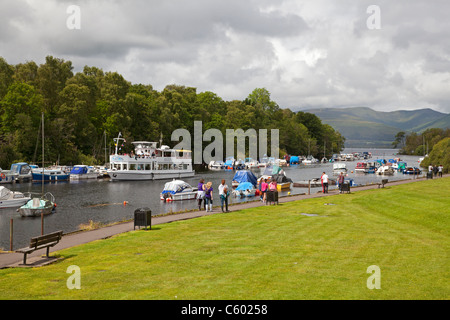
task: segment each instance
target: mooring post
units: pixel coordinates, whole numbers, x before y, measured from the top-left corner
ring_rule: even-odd
[[[41,216],[41,235],[44,235],[44,214],[42,211]]]
[[[10,250],[12,253],[13,249],[13,220],[11,217],[10,222]]]
[[[311,181],[312,180],[308,180],[308,195],[310,195]]]

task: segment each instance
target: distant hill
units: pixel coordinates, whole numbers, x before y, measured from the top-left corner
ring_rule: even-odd
[[[408,111],[403,111],[382,112],[363,107],[358,107],[354,108],[330,108],[303,110],[303,111],[315,114],[325,123],[330,125],[341,133],[346,139],[346,147],[367,147],[390,148],[392,147],[391,143],[395,140],[395,136],[399,131],[412,132],[420,132],[430,128],[446,128],[450,127],[450,114],[446,114],[429,109],[424,109]]]

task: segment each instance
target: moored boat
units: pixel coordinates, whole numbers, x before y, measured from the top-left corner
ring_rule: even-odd
[[[70,172],[70,180],[94,179],[98,178],[99,174],[97,173],[93,167],[90,167],[86,165],[77,165],[73,167],[73,168]]]
[[[185,200],[196,199],[197,195],[197,188],[194,188],[189,184],[181,180],[177,180],[173,179],[175,180],[166,183],[163,190],[160,195],[160,200],[171,202],[169,201]]]
[[[232,193],[235,197],[250,197],[255,196],[257,188],[250,182],[241,182]]]
[[[381,166],[377,169],[376,173],[379,175],[394,175],[395,170],[390,166]]]
[[[10,208],[19,207],[23,205],[28,202],[31,198],[30,196],[21,192],[16,191],[12,191],[2,186],[0,186],[0,208]]]
[[[110,168],[108,172],[112,181],[123,180],[132,180],[130,181],[145,180],[176,179],[180,179],[194,176],[195,172],[192,166],[192,152],[189,150],[179,150],[171,149],[167,146],[162,146],[157,149],[157,142],[139,141],[133,143],[135,150],[133,154],[118,154],[118,145],[124,140],[119,133],[118,138],[115,138],[116,147],[115,154],[110,156]]]
[[[333,166],[333,173],[339,174],[341,172],[347,172],[347,168],[345,163],[334,163]]]
[[[233,178],[232,179],[232,187],[235,188],[241,183],[244,182],[250,182],[255,185],[257,184],[257,178],[254,173],[249,170],[243,170],[236,172]]]
[[[56,206],[55,202],[54,197],[51,193],[47,193],[40,198],[33,198],[26,203],[18,209],[19,213],[24,217],[34,217],[38,216],[51,214],[55,210]]]
[[[45,169],[39,168],[37,169],[32,169],[32,181],[66,181],[70,179],[70,173],[66,173],[61,169]]]

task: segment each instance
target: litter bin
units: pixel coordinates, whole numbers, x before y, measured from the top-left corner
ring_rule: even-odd
[[[144,227],[146,230],[149,226],[151,230],[151,211],[150,209],[146,207],[147,208],[139,208],[134,211],[134,229],[138,226],[140,230],[140,227]]]
[[[341,191],[341,192],[345,192],[350,193],[350,183],[346,181],[342,184]]]
[[[267,191],[266,194],[266,202],[267,204],[276,202],[278,205],[278,191]]]
[[[427,172],[427,179],[433,179],[433,172]]]

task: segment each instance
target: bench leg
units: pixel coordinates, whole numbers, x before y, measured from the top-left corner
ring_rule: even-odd
[[[48,259],[49,257],[49,248],[51,247],[47,247],[46,250],[46,255]]]
[[[23,264],[26,265],[26,263],[27,253],[24,253]]]

